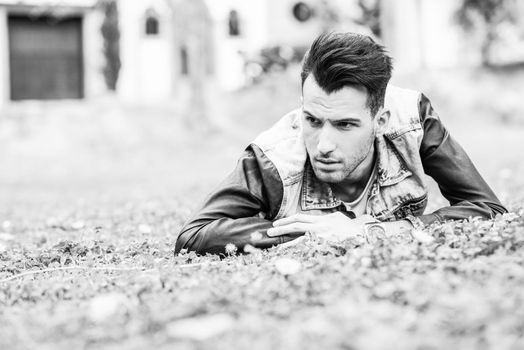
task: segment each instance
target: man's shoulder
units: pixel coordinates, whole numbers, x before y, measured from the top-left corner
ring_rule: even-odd
[[[385,106],[390,112],[390,119],[387,133],[392,134],[396,134],[407,128],[420,127],[420,114],[419,105],[422,94],[418,91],[410,89],[402,88],[389,84],[386,89]]]
[[[300,109],[295,109],[287,114],[283,117],[269,129],[259,134],[251,144],[257,146],[274,165],[277,169],[281,177],[285,181],[289,180],[291,181],[302,174],[307,154],[301,131],[301,113]]]
[[[419,99],[421,92],[413,89],[406,88],[400,87],[390,83],[390,84],[387,85],[386,92],[386,100],[389,97],[405,99],[411,99],[415,98]]]

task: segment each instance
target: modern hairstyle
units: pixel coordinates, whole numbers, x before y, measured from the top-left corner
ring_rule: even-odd
[[[384,104],[385,92],[392,73],[392,59],[387,53],[385,47],[375,42],[371,37],[355,33],[326,33],[317,37],[304,57],[301,74],[302,86],[311,73],[319,86],[328,94],[335,92],[347,86],[364,87],[368,94],[367,105],[373,117]]]

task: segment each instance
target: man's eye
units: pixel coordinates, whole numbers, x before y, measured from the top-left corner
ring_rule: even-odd
[[[341,122],[336,124],[336,126],[340,129],[350,129],[356,126],[354,125],[356,124],[349,122]]]
[[[321,121],[318,119],[310,116],[306,116],[306,121],[308,121],[311,126],[316,127],[314,126],[319,126],[321,125]]]

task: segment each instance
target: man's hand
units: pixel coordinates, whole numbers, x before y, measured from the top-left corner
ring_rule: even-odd
[[[349,218],[340,212],[330,214],[324,215],[316,215],[298,214],[285,218],[273,222],[273,228],[268,229],[267,234],[271,237],[285,235],[293,233],[309,233],[327,241],[338,242],[350,238],[364,238],[364,227],[366,223],[378,222],[372,216],[368,215],[360,216],[354,219]]]

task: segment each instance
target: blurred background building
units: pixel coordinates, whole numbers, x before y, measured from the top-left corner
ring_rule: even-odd
[[[88,97],[102,93],[106,90],[101,69],[104,63],[102,52],[103,41],[100,34],[101,15],[93,10],[97,1],[89,0],[79,0],[63,1],[56,5],[49,1],[12,1],[0,1],[0,105],[4,105],[7,101],[15,101],[33,99],[71,99]]]
[[[375,36],[388,47],[395,59],[396,73],[421,69],[426,70],[481,65],[486,59],[485,46],[491,46],[492,61],[505,62],[522,61],[524,54],[522,17],[524,6],[521,2],[508,0],[497,3],[511,3],[510,10],[501,11],[488,5],[497,1],[415,0],[392,1],[378,0],[146,0],[137,1],[119,0],[0,0],[0,105],[21,100],[76,99],[103,95],[112,90],[124,101],[135,103],[157,103],[208,89],[230,91],[253,83],[268,71],[286,69],[288,65],[299,61],[313,38],[322,31],[333,30],[357,31]],[[483,25],[474,35],[468,34],[463,28]]]

